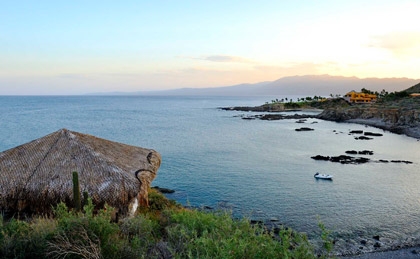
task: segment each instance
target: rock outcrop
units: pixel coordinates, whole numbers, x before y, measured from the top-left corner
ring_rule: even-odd
[[[412,137],[420,139],[420,97],[408,97],[395,100],[372,104],[359,104],[351,105],[341,98],[330,99],[322,102],[312,102],[307,107],[295,109],[287,109],[284,103],[269,104],[253,107],[233,107],[219,108],[223,110],[236,111],[269,112],[297,111],[308,110],[309,108],[324,109],[319,115],[300,114],[291,115],[275,114],[269,114],[245,116],[240,116],[244,119],[249,120],[257,119],[266,120],[298,119],[297,123],[304,123],[303,119],[310,118],[316,118],[330,121],[356,123],[368,125],[387,130],[399,134],[405,134]],[[373,135],[366,134],[368,136],[380,136],[380,132]],[[362,136],[357,139],[370,139],[369,137]],[[363,131],[360,132],[356,131],[350,133],[359,134],[363,133]]]
[[[333,156],[329,156],[318,155],[310,157],[315,160],[327,161],[339,163],[344,164],[360,164],[369,162],[371,160],[368,158],[360,157],[356,157],[345,155]]]
[[[303,127],[295,129],[295,131],[313,131],[314,129],[306,127]]]
[[[318,115],[319,120],[320,119],[341,122],[347,122],[364,124],[376,127],[399,134],[404,134],[416,138],[420,138],[420,98],[411,98],[403,102],[396,104],[391,104],[383,105],[379,104],[371,105],[356,105],[348,107],[340,107],[328,108]]]

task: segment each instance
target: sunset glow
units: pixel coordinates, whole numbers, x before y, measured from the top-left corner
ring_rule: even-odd
[[[275,80],[284,76],[325,74],[345,76],[390,78],[395,77],[419,78],[420,56],[420,27],[418,21],[419,1],[390,0],[386,1],[296,1],[292,2],[263,0],[258,2],[252,1],[124,1],[120,2],[106,1],[74,1],[63,3],[59,1],[28,1],[24,3],[12,1],[3,2],[0,15],[0,94],[80,94],[92,92],[155,90],[188,87],[212,87]]]

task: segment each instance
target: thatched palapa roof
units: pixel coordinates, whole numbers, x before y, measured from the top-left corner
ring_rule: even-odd
[[[72,206],[73,200],[73,193],[72,172],[77,171],[79,175],[80,191],[85,192],[92,198],[95,204],[107,203],[126,212],[128,207],[137,202],[144,205],[148,205],[147,192],[151,182],[155,177],[161,161],[161,155],[153,150],[128,145],[110,141],[89,135],[62,129],[46,136],[0,153],[0,210],[13,211],[26,211],[42,213],[49,210],[61,200]]]

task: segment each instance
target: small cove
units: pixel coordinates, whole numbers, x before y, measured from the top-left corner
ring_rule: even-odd
[[[318,231],[317,224],[318,218],[330,229],[337,240],[337,247],[344,250],[361,246],[361,240],[367,240],[367,249],[374,245],[372,237],[379,235],[384,243],[392,243],[396,246],[416,243],[420,238],[420,192],[418,185],[420,178],[418,167],[420,163],[420,142],[415,139],[356,124],[328,122],[311,118],[301,125],[294,120],[265,121],[259,120],[244,120],[239,116],[254,114],[234,111],[222,111],[216,107],[242,105],[260,105],[271,98],[267,97],[240,97],[153,97],[131,96],[54,96],[48,97],[0,97],[1,108],[0,151],[6,150],[53,132],[61,128],[65,128],[128,144],[154,149],[162,154],[163,163],[153,184],[176,190],[174,194],[167,195],[186,205],[230,208],[236,214],[258,219],[277,218],[281,223],[312,236]],[[375,153],[368,157],[372,160],[409,160],[414,164],[372,162],[355,165],[312,160],[310,156],[321,155],[335,156],[344,154],[346,150],[371,150]],[[365,130],[384,134],[371,140],[355,140],[353,135],[348,135],[351,130]],[[317,171],[334,175],[334,181],[316,181],[313,176]],[[296,132],[295,128],[307,126],[315,130],[307,132]]]

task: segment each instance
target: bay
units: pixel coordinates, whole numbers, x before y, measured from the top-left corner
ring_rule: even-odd
[[[278,218],[280,222],[311,235],[318,231],[317,223],[320,219],[341,240],[353,240],[357,238],[368,238],[376,235],[398,241],[402,244],[420,239],[420,192],[419,185],[420,142],[415,139],[356,124],[339,123],[310,119],[304,124],[297,124],[295,120],[264,121],[260,120],[243,120],[239,116],[253,114],[233,111],[222,111],[217,107],[258,105],[279,97],[230,97],[130,96],[1,96],[0,101],[0,152],[64,128],[132,145],[155,149],[162,154],[162,165],[153,184],[177,191],[169,196],[185,205],[230,208],[234,214],[259,219]],[[357,165],[346,165],[310,159],[315,155],[341,155],[347,150],[373,150],[375,155],[365,156],[373,160],[409,160],[414,164],[373,162]],[[375,137],[371,140],[355,140],[354,135],[349,135],[350,130],[361,130],[382,133],[383,137]],[[313,178],[315,172],[334,174],[334,181],[320,181]],[[313,128],[311,132],[298,132],[294,130],[302,126]]]

